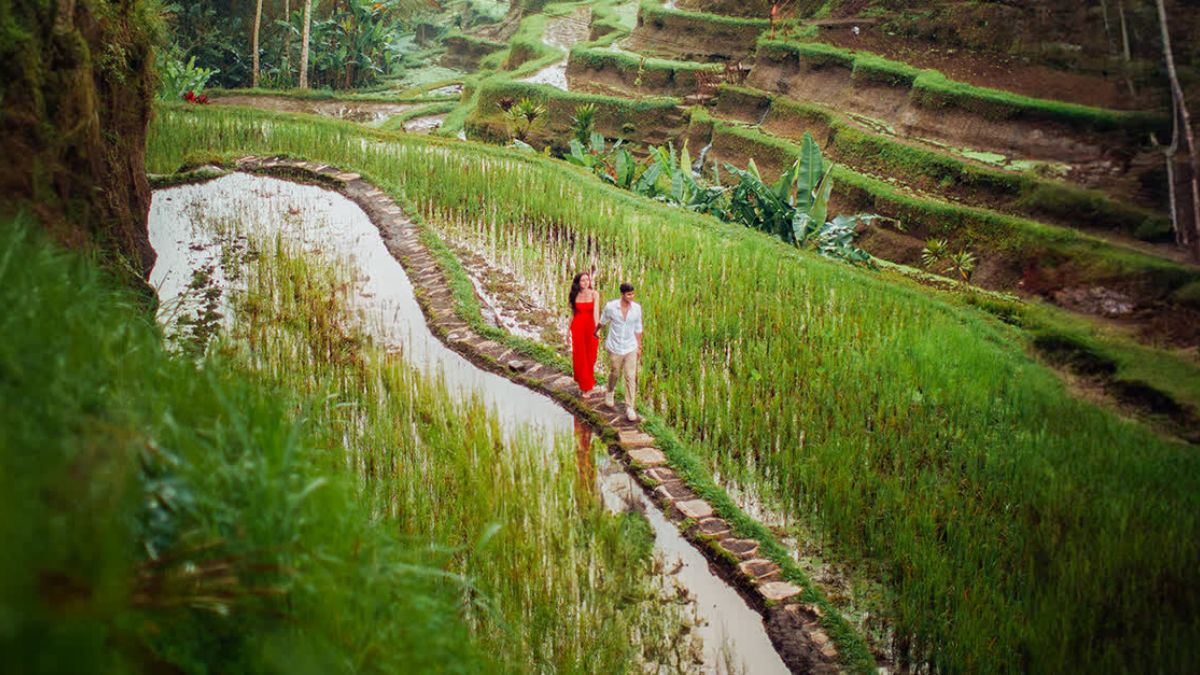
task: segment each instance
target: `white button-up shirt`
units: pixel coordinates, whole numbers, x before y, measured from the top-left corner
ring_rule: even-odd
[[[609,301],[600,316],[600,325],[610,325],[605,344],[606,350],[615,355],[625,355],[637,351],[638,345],[636,335],[643,333],[642,307],[636,302],[632,302],[627,315],[623,315],[620,298]]]

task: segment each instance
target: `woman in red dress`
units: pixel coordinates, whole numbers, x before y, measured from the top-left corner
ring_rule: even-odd
[[[573,312],[573,317],[570,328],[574,378],[584,394],[590,393],[596,384],[594,371],[599,342],[595,334],[595,329],[598,322],[601,302],[599,293],[593,289],[590,274],[580,273],[574,277],[569,295],[569,302]]]

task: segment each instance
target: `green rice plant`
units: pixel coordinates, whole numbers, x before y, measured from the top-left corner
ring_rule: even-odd
[[[149,170],[166,173],[199,158],[278,154],[297,155],[359,171],[444,237],[481,244],[480,251],[518,273],[531,294],[564,304],[569,273],[594,266],[602,293],[612,295],[619,280],[634,280],[647,313],[648,338],[643,377],[647,412],[660,416],[707,471],[772,497],[842,560],[876,572],[889,589],[885,607],[905,655],[941,670],[1045,671],[1184,670],[1197,659],[1200,595],[1195,541],[1200,534],[1200,461],[1192,448],[1165,441],[1143,427],[1074,397],[1053,373],[1026,354],[1024,333],[985,314],[790,247],[762,234],[615,190],[558,161],[494,148],[377,133],[337,122],[251,112],[163,106],[152,126],[147,159]]]
[[[279,387],[319,393],[324,403],[306,410],[334,465],[349,464],[361,478],[363,496],[402,539],[431,542],[449,555],[444,567],[469,584],[462,597],[464,620],[481,652],[505,670],[535,670],[611,672],[633,669],[643,650],[672,658],[672,646],[686,647],[678,614],[661,601],[651,572],[649,528],[637,515],[615,516],[606,513],[587,477],[580,479],[573,439],[558,439],[550,452],[534,435],[505,436],[480,403],[453,399],[438,382],[422,377],[364,337],[345,298],[331,303],[354,284],[347,261],[321,261],[301,256],[299,244],[261,242],[247,276],[247,294],[236,302],[241,317],[232,330],[238,346],[254,345],[247,357]]]
[[[236,672],[317,668],[330,673],[354,670],[476,671],[486,663],[456,615],[465,580],[442,568],[449,556],[420,542],[399,540],[360,497],[354,480],[323,450],[324,437],[305,421],[304,410],[316,402],[299,391],[279,392],[219,349],[198,362],[165,351],[158,330],[136,297],[90,259],[61,251],[27,223],[5,221],[0,229],[0,290],[6,310],[0,318],[0,420],[5,430],[0,445],[0,533],[10,546],[0,562],[0,604],[9,615],[0,638],[7,666],[19,672],[58,671],[87,673],[177,670]]]

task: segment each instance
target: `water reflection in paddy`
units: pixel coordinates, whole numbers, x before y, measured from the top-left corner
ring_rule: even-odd
[[[340,194],[321,188],[265,177],[235,173],[204,183],[155,191],[149,218],[151,242],[159,256],[150,280],[158,288],[164,313],[198,312],[207,295],[194,289],[195,270],[211,268],[215,287],[223,298],[232,282],[221,268],[222,248],[237,244],[237,232],[255,239],[280,236],[296,241],[308,253],[351,262],[357,276],[353,302],[362,315],[367,330],[378,343],[400,352],[412,365],[428,375],[443,378],[450,390],[463,397],[478,396],[495,412],[507,437],[520,433],[539,433],[552,443],[556,435],[577,434],[580,478],[614,511],[634,508],[644,513],[655,533],[655,549],[670,577],[691,595],[700,624],[696,631],[704,641],[705,671],[724,671],[726,658],[748,673],[787,673],[766,635],[761,619],[730,586],[713,574],[706,559],[686,541],[616,461],[605,454],[593,454],[590,430],[550,399],[478,367],[446,347],[429,330],[407,274],[387,250],[377,229],[358,206]]]

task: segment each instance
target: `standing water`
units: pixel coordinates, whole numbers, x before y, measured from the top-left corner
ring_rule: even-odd
[[[295,240],[310,254],[351,262],[357,275],[353,303],[365,319],[365,328],[377,342],[401,352],[412,365],[430,376],[442,377],[450,390],[463,397],[478,396],[496,413],[507,437],[532,430],[548,438],[576,432],[576,419],[550,399],[478,367],[442,344],[429,330],[407,274],[387,250],[377,228],[356,204],[336,192],[272,178],[236,173],[205,183],[155,191],[149,217],[150,241],[159,256],[150,280],[158,288],[163,312],[196,311],[204,293],[195,291],[196,271],[210,275],[223,295],[226,279],[219,272],[222,248],[229,245],[231,230],[258,239],[280,236]],[[767,637],[761,617],[732,588],[712,573],[708,561],[689,543],[618,464],[606,456],[600,459],[597,479],[604,501],[613,509],[636,508],[644,513],[655,532],[655,553],[693,599],[700,624],[696,629],[704,644],[704,670],[722,673],[730,662],[734,669],[752,673],[784,673],[788,672]]]
[[[589,38],[591,10],[584,6],[565,16],[548,19],[543,34],[542,43],[564,50],[569,53],[574,45]],[[533,75],[520,81],[538,84],[546,84],[564,90],[570,90],[566,72],[567,68],[567,59],[563,59],[542,69]]]

